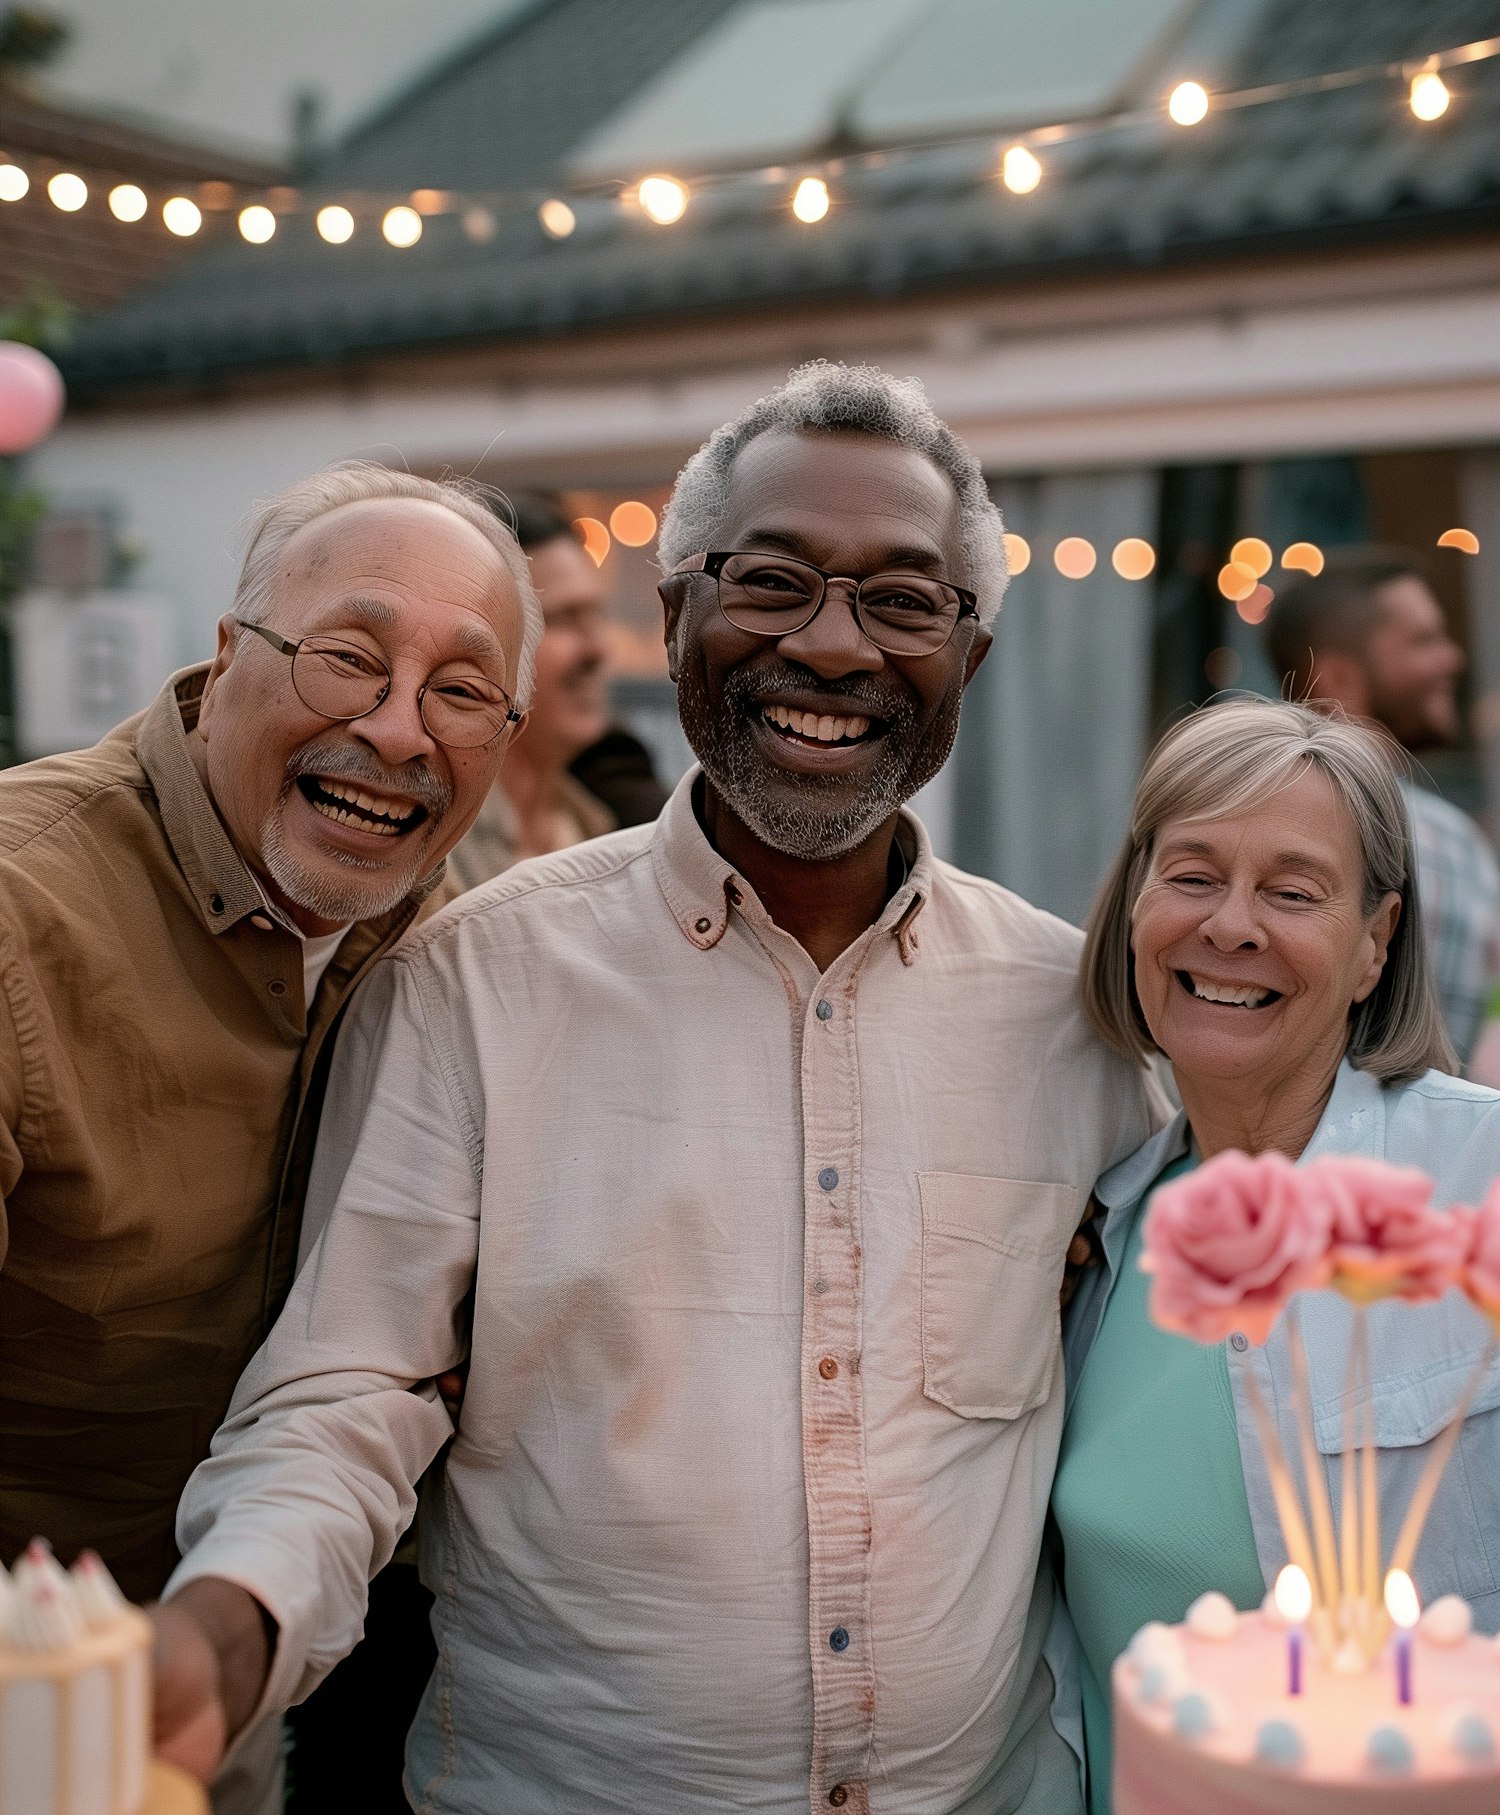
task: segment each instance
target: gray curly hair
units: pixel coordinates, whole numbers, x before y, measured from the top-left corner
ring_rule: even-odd
[[[849,366],[816,359],[795,369],[784,383],[715,432],[682,469],[662,519],[657,553],[664,573],[690,555],[713,550],[728,503],[730,474],[737,456],[750,441],[769,432],[787,433],[853,431],[874,435],[921,452],[952,482],[959,501],[964,582],[978,595],[981,621],[988,624],[998,612],[1009,580],[1002,521],[973,453],[935,413],[918,378],[897,378],[873,366]]]
[[[285,549],[295,533],[312,522],[345,505],[379,499],[412,499],[439,504],[478,530],[497,551],[516,585],[523,611],[523,635],[516,690],[516,708],[526,710],[534,684],[535,654],[544,629],[542,611],[532,585],[529,563],[508,523],[509,507],[500,494],[471,481],[454,478],[434,480],[363,459],[348,459],[329,464],[256,506],[247,524],[245,553],[231,608],[234,615],[251,624],[262,622],[270,608]]]

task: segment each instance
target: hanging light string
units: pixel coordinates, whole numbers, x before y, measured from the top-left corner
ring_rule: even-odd
[[[236,214],[240,235],[251,245],[271,243],[283,218],[311,215],[320,238],[335,246],[352,240],[361,223],[377,218],[386,243],[401,250],[418,245],[430,216],[456,214],[467,238],[481,243],[495,236],[501,214],[533,213],[551,239],[566,240],[579,225],[579,208],[601,200],[639,212],[658,226],[669,227],[683,217],[695,195],[761,185],[782,190],[792,218],[811,228],[837,207],[836,180],[851,170],[879,170],[936,152],[997,147],[993,132],[891,144],[826,160],[711,173],[688,180],[664,173],[576,186],[567,199],[531,188],[474,192],[420,188],[406,192],[344,190],[321,199],[287,185],[258,188],[215,180],[197,184],[195,194],[164,197],[156,213],[169,232],[186,239],[200,231],[206,215]],[[1213,115],[1392,80],[1405,84],[1413,117],[1428,123],[1444,115],[1453,97],[1441,72],[1500,57],[1500,37],[1491,37],[1415,58],[1340,70],[1237,90],[1213,92],[1191,79],[1178,82],[1160,105],[1031,128],[999,143],[998,180],[1014,195],[1030,195],[1047,177],[1044,153],[1061,146],[1170,122],[1176,130],[1191,130]],[[144,189],[117,171],[81,163],[89,178],[52,160],[38,167],[0,152],[0,204],[19,202],[43,179],[50,201],[63,212],[77,213],[101,192],[114,219],[129,225],[145,220],[153,209]]]

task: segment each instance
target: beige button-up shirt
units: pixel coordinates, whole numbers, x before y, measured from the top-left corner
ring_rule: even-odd
[[[427,1381],[473,1345],[467,1396],[423,1532],[441,1658],[408,1746],[409,1786],[417,1808],[448,1811],[874,1810],[879,1815],[1060,1815],[1077,1806],[1076,1772],[1037,1760],[1051,1744],[1035,1572],[1063,1410],[1057,1303],[1065,1252],[1097,1173],[1141,1143],[1151,1120],[1145,1075],[1106,1052],[1086,1027],[1075,984],[1080,935],[995,886],[934,861],[918,821],[901,822],[911,874],[874,924],[823,975],[701,833],[688,776],[659,821],[521,866],[450,906],[373,974],[339,1045],[309,1202],[328,1223],[180,1511],[181,1580],[217,1572],[251,1587],[282,1627],[266,1705],[302,1696],[359,1635],[365,1583],[407,1525],[416,1481],[452,1430]]]

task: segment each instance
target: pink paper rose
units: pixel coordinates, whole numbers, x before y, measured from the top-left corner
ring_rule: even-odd
[[[1308,1185],[1326,1197],[1332,1217],[1333,1287],[1356,1302],[1369,1303],[1390,1296],[1416,1303],[1436,1299],[1458,1281],[1472,1234],[1465,1217],[1432,1207],[1432,1180],[1419,1170],[1353,1156],[1326,1156],[1303,1168]]]
[[[1496,1182],[1478,1209],[1455,1209],[1451,1214],[1464,1220],[1467,1236],[1467,1246],[1460,1281],[1469,1298],[1500,1329],[1500,1182]]]
[[[1282,1308],[1295,1292],[1324,1284],[1329,1276],[1330,1209],[1326,1193],[1310,1189],[1286,1157],[1273,1152],[1255,1157],[1229,1150],[1155,1193],[1144,1224],[1141,1267],[1153,1277],[1149,1311],[1160,1327],[1212,1343],[1239,1329],[1255,1344],[1263,1343]]]

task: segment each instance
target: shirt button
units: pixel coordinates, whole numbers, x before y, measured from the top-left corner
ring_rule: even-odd
[[[832,1003],[825,999],[820,999],[816,1005],[815,1013],[818,1019],[825,1022],[832,1018],[834,1012]]]
[[[826,1294],[829,1288],[826,1279],[818,1278],[813,1282],[812,1289],[813,1293],[820,1296]]]
[[[817,1180],[820,1187],[826,1192],[831,1192],[836,1188],[839,1182],[839,1175],[836,1169],[832,1167],[825,1167],[819,1172]]]
[[[267,984],[268,992],[277,998],[285,995],[287,987],[286,983],[280,979],[273,979]]]
[[[712,922],[708,917],[701,917],[695,923],[695,930],[701,935],[705,935],[711,930]]]
[[[835,1807],[842,1807],[847,1803],[849,1794],[846,1786],[837,1783],[828,1793],[828,1803]]]
[[[818,1363],[818,1372],[825,1381],[834,1379],[839,1371],[838,1363],[832,1356],[826,1356]]]
[[[272,930],[272,921],[265,913],[255,912],[250,917],[251,924],[263,932],[268,932]]]
[[[1232,1333],[1229,1339],[1230,1347],[1237,1353],[1243,1353],[1248,1349],[1249,1343],[1247,1336],[1241,1332],[1237,1331]]]
[[[850,1635],[844,1627],[838,1626],[832,1631],[829,1637],[830,1648],[837,1652],[842,1652],[847,1649],[850,1643]]]

